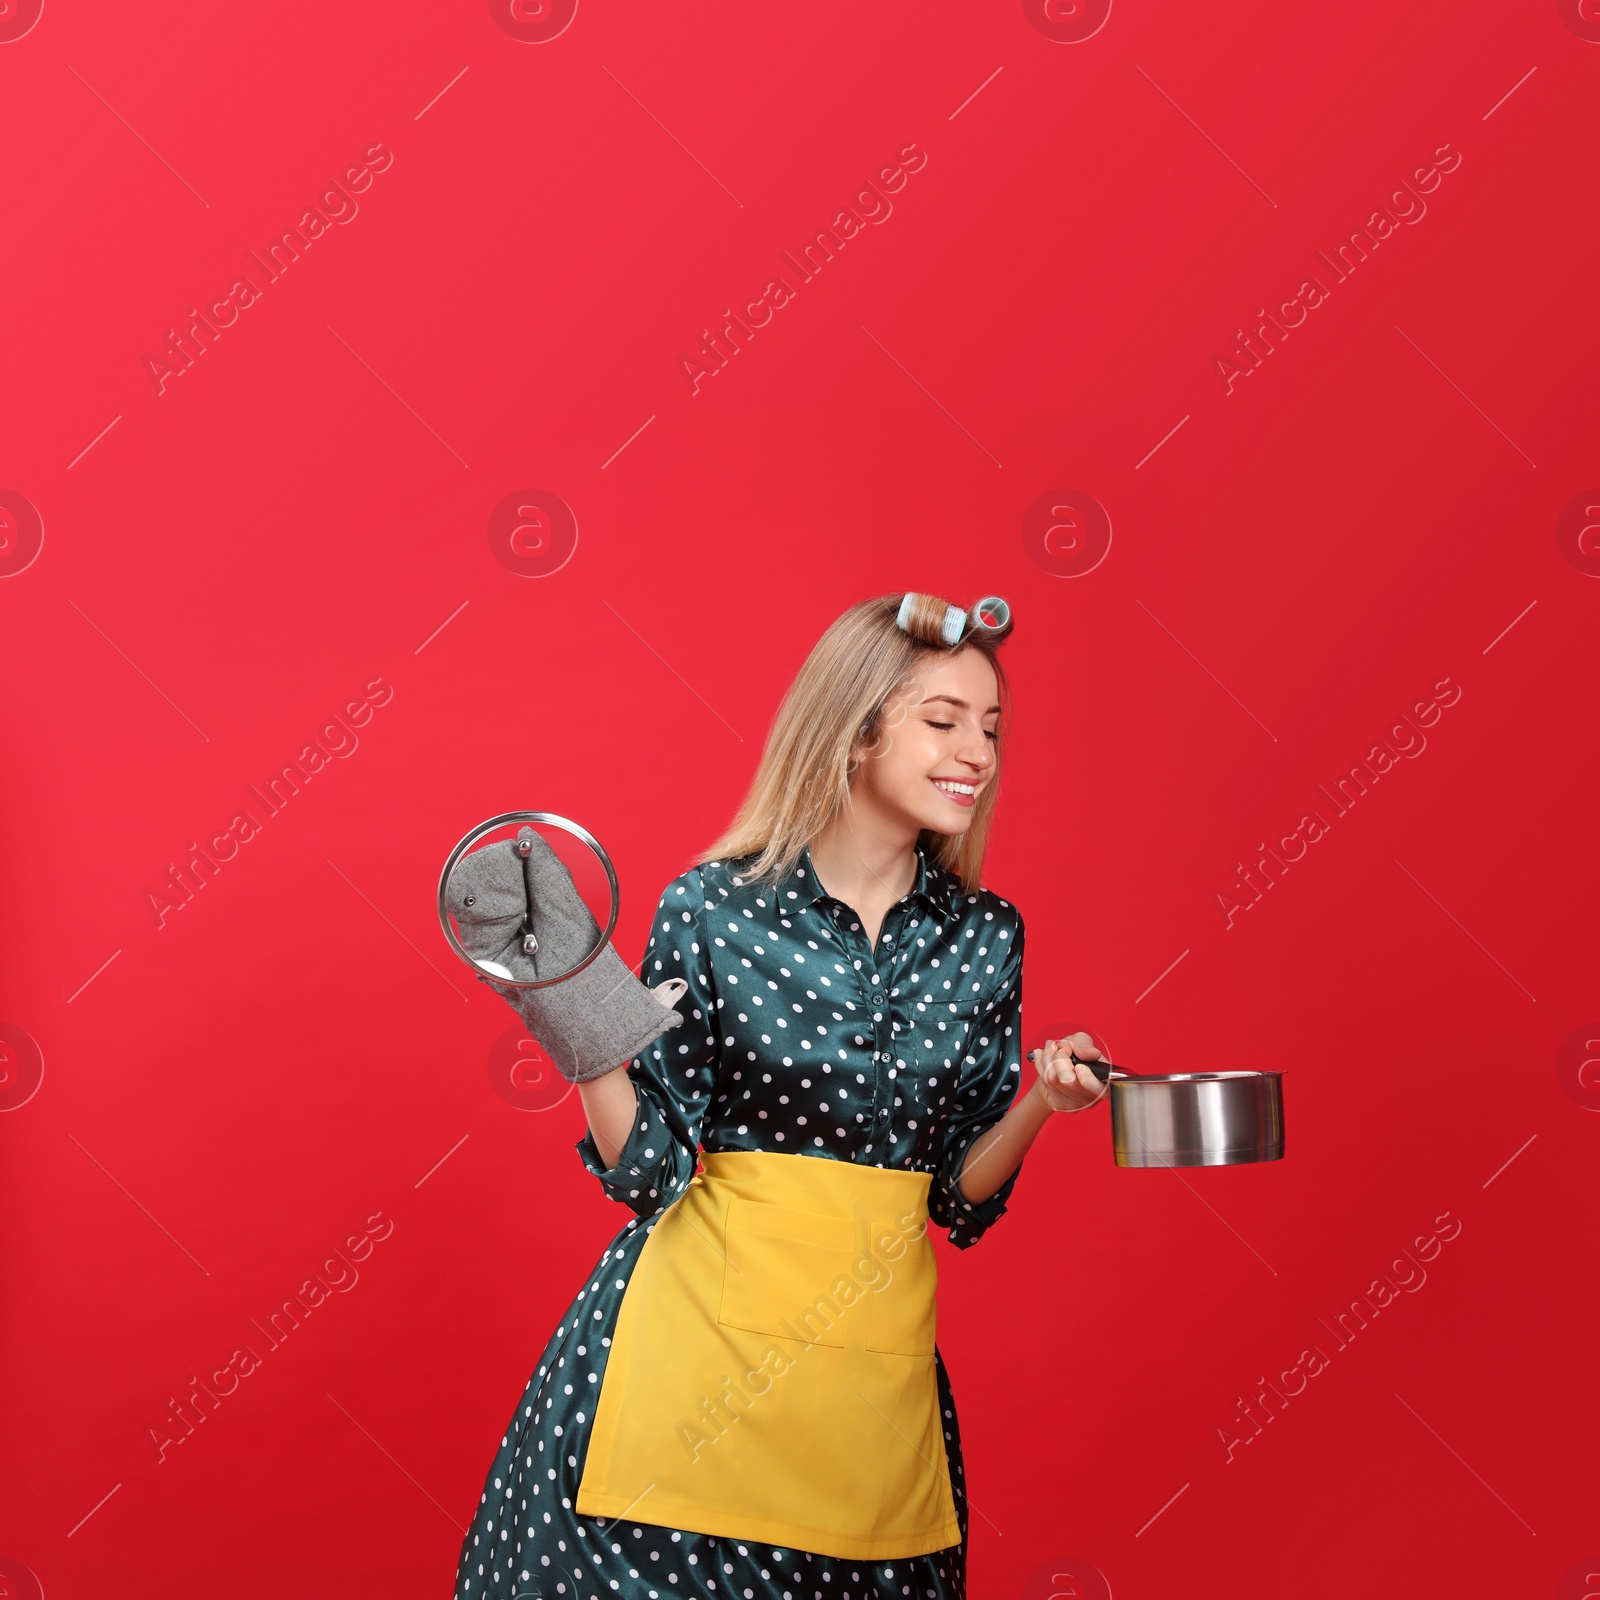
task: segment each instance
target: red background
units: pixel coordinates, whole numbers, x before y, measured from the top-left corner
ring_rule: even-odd
[[[493,1449],[558,1314],[623,1220],[579,1165],[577,1097],[534,1115],[494,1094],[485,1063],[510,1014],[447,953],[431,905],[443,853],[479,816],[525,806],[576,816],[609,846],[624,883],[618,947],[636,962],[657,893],[730,817],[782,692],[825,624],[857,598],[906,589],[1011,599],[1016,727],[986,878],[1027,916],[1030,1033],[1086,1027],[1143,1071],[1254,1065],[1286,1071],[1287,1160],[1180,1174],[1115,1168],[1104,1111],[1044,1131],[1002,1222],[969,1254],[942,1249],[942,1329],[969,1458],[974,1596],[1046,1595],[1040,1573],[1091,1562],[1122,1597],[1550,1594],[1595,1548],[1595,1094],[1562,1090],[1595,1027],[1595,560],[1563,558],[1557,515],[1595,483],[1597,28],[1569,6],[1117,6],[1090,39],[1059,43],[1020,7],[582,7],[559,38],[520,43],[485,8],[72,7],[50,0],[33,30],[0,48],[4,323],[0,487],[39,510],[43,550],[0,586],[5,705],[3,1022],[38,1041],[43,1083],[0,1121],[6,1412],[0,1552],[58,1595],[444,1594]],[[159,395],[144,360],[377,141],[394,157],[337,225]],[[691,394],[677,361],[910,142],[928,162],[729,365]],[[158,929],[145,895],[375,676],[394,694],[331,764]],[[1213,361],[1446,142],[1462,159],[1398,231],[1229,394]],[[376,1211],[395,1226],[338,1292],[160,1462],[146,1430]],[[557,573],[520,577],[489,548],[492,509],[532,486],[572,508],[579,543]],[[1085,576],[1049,571],[1023,539],[1027,509],[1069,486],[1107,509],[1112,548]],[[1338,817],[1316,798],[1443,677],[1462,690],[1419,752]],[[1317,1331],[1445,1213],[1461,1225],[1419,1285],[1340,1351]],[[1331,830],[1229,928],[1214,905],[1241,862],[1318,806]],[[1228,1462],[1216,1430],[1313,1341],[1331,1364]]]

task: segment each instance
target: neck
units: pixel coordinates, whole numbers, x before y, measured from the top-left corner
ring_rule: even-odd
[[[916,825],[898,821],[878,811],[863,809],[858,799],[854,808],[840,813],[810,845],[812,861],[826,891],[852,906],[886,897],[897,901],[916,884],[918,868],[915,846],[920,830]]]

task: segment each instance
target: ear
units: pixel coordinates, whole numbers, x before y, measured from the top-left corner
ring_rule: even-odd
[[[864,762],[880,753],[879,748],[882,741],[882,727],[875,727],[869,733],[867,725],[864,724],[857,728],[855,738],[852,744],[846,767],[847,776],[852,775]]]

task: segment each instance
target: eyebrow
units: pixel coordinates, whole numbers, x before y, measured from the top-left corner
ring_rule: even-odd
[[[959,698],[948,695],[928,696],[922,704],[930,704],[936,702],[947,702],[963,710],[970,709],[969,703]],[[997,714],[1002,708],[998,705],[990,707],[983,715]]]

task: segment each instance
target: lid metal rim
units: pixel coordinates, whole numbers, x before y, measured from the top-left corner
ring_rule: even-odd
[[[591,964],[609,943],[620,913],[620,891],[618,877],[610,857],[594,836],[579,824],[557,814],[535,811],[517,811],[498,815],[474,827],[457,843],[444,864],[439,881],[437,905],[441,928],[452,949],[480,976],[501,986],[519,989],[537,989],[565,981]],[[575,836],[599,858],[608,879],[611,907],[609,919],[594,949],[576,966],[554,978],[538,980],[517,980],[486,973],[478,961],[465,950],[451,925],[447,897],[449,880],[461,859],[476,840],[497,828],[517,822],[555,826]]]

